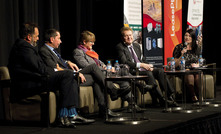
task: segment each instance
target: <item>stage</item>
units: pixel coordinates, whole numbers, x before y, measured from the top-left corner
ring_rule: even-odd
[[[221,134],[221,107],[203,107],[202,112],[192,113],[164,113],[162,108],[153,108],[147,107],[147,109],[144,113],[145,117],[149,118],[149,121],[145,123],[137,125],[112,124],[103,123],[105,121],[94,115],[90,117],[96,119],[96,122],[94,124],[86,125],[79,125],[74,129],[70,128],[48,127],[50,128],[40,126],[36,126],[29,124],[15,124],[1,123],[0,130],[0,134],[96,134],[154,134],[192,134],[190,133],[199,134]],[[217,93],[217,99],[221,97],[220,87]],[[124,112],[122,116],[130,116],[129,113]],[[138,112],[138,116],[142,115]]]

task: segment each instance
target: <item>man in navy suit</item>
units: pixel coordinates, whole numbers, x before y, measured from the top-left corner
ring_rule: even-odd
[[[141,75],[147,75],[148,77],[147,81],[146,79],[146,83],[149,87],[148,90],[152,90],[149,92],[153,92],[155,93],[151,95],[157,95],[155,96],[159,99],[160,105],[164,106],[165,104],[165,99],[163,95],[161,90],[158,87],[156,83],[155,79],[157,79],[159,83],[161,89],[164,90],[164,73],[163,69],[154,68],[152,64],[150,64],[146,61],[143,59],[141,59],[141,49],[139,45],[139,44],[133,42],[133,32],[131,28],[127,27],[123,27],[122,29],[121,27],[122,42],[118,43],[116,47],[117,52],[120,63],[129,65],[130,69],[130,73],[134,75],[136,74],[136,71],[138,68],[140,76]],[[169,98],[172,100],[167,102],[170,106],[174,106],[177,105],[172,97],[174,93],[175,92],[167,78],[167,84],[169,88],[168,87]],[[153,103],[156,103],[156,99],[155,102]]]

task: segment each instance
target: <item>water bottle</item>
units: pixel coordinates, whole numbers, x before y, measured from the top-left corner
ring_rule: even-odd
[[[170,71],[171,69],[171,61],[172,60],[168,61],[166,68],[166,71]]]
[[[111,76],[112,70],[112,66],[110,61],[109,60],[106,67],[107,69],[107,76]]]
[[[203,59],[201,54],[199,57],[199,61],[198,59],[199,63],[199,66],[202,67],[203,65]]]
[[[118,60],[116,60],[114,65],[116,73],[116,76],[120,76],[120,66]]]
[[[175,71],[175,62],[174,57],[172,57],[171,62],[171,71]]]
[[[180,61],[180,70],[185,70],[185,60],[183,56],[182,57]]]

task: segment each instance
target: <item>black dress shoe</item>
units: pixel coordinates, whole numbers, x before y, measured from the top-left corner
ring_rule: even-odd
[[[168,106],[171,107],[178,107],[178,105],[175,101],[167,100],[167,102],[164,98],[160,100],[160,106],[166,107],[165,106],[166,103],[164,102],[166,101]]]
[[[108,116],[111,117],[118,117],[122,115],[121,113],[114,112],[109,109],[108,110]]]
[[[57,124],[61,127],[73,128],[77,128],[76,127],[74,124],[74,123],[71,122],[68,118],[69,117],[62,117],[60,118],[59,119],[59,124]]]
[[[90,124],[95,122],[95,120],[93,119],[87,119],[81,116],[77,115],[73,117],[69,117],[70,122],[76,124]]]
[[[149,91],[153,90],[154,87],[155,89],[155,85],[147,85],[145,82],[141,81],[136,81],[135,84],[139,89],[140,90],[142,94],[144,94]]]
[[[107,110],[108,116],[111,117],[118,117],[122,115],[121,113],[114,112],[110,110],[111,109],[106,109],[106,106],[100,106],[99,109],[99,115],[101,118],[105,118],[106,116],[106,110]]]
[[[174,97],[175,99],[175,93],[173,93],[169,95],[168,100],[175,101]]]
[[[124,88],[116,89],[115,85],[114,88],[113,88],[111,93],[110,94],[111,100],[114,101],[118,99],[118,97],[122,97],[126,95],[131,91],[131,87],[129,86],[126,88]]]
[[[138,113],[144,112],[144,110],[142,110],[139,106],[135,104],[135,109],[134,110]],[[132,112],[133,110],[131,105],[129,105],[127,111],[128,112]]]
[[[144,92],[144,94],[148,92],[149,91],[154,90],[152,89],[156,87],[152,85],[145,85],[143,86]]]

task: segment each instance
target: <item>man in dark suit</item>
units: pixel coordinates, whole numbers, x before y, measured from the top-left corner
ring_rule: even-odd
[[[129,65],[130,69],[130,73],[134,75],[135,73],[136,75],[136,70],[138,70],[140,75],[147,75],[148,77],[147,81],[146,79],[146,83],[149,87],[148,90],[151,90],[151,92],[155,92],[152,96],[155,94],[156,94],[156,96],[159,100],[160,101],[160,105],[164,106],[165,104],[165,99],[162,93],[162,92],[157,86],[155,79],[157,79],[159,83],[161,89],[164,90],[164,73],[163,69],[160,69],[154,68],[152,64],[150,64],[141,58],[141,50],[139,44],[133,43],[133,32],[131,28],[127,27],[124,27],[121,29],[122,41],[124,41],[118,44],[117,44],[116,48],[119,60],[122,64],[126,64]],[[172,106],[175,105],[177,105],[172,97],[174,93],[174,90],[168,80],[167,78],[167,84],[169,88],[168,87],[169,98],[173,101],[168,101],[167,103]],[[155,102],[153,103],[156,103],[156,99]]]
[[[55,68],[58,64],[62,69],[67,70],[76,71],[80,71],[79,76],[81,79],[81,85],[85,86],[92,85],[96,97],[98,101],[100,114],[104,116],[106,112],[106,105],[104,97],[103,91],[105,84],[104,79],[105,81],[105,78],[102,72],[98,67],[96,64],[92,64],[81,70],[79,70],[78,66],[70,61],[64,60],[61,56],[56,50],[59,46],[61,42],[60,36],[60,32],[58,30],[54,29],[50,29],[45,31],[45,43],[40,49],[40,54],[42,58],[47,66]],[[109,83],[108,87],[110,95],[112,100],[115,100],[120,96],[127,94],[131,90],[129,89],[118,89],[118,91],[114,85]],[[112,112],[109,108],[108,111],[108,115],[111,116],[120,116],[120,114]]]
[[[20,39],[17,39],[11,51],[9,58],[9,64],[8,66],[10,73],[12,83],[11,96],[14,101],[14,99],[18,100],[32,95],[41,93],[46,91],[46,89],[42,87],[41,80],[36,79],[36,76],[48,75],[47,83],[49,89],[53,91],[59,90],[60,94],[59,114],[60,124],[65,127],[75,127],[75,121],[73,120],[79,119],[78,113],[77,113],[75,108],[79,107],[78,106],[78,87],[77,82],[72,74],[67,70],[61,71],[59,67],[56,67],[57,71],[55,72],[53,68],[46,66],[38,53],[37,44],[38,39],[39,41],[39,31],[37,25],[32,23],[26,23],[21,26],[19,30]],[[88,123],[94,122],[94,120],[88,120],[84,118],[84,121]],[[22,77],[23,79],[19,79]]]

